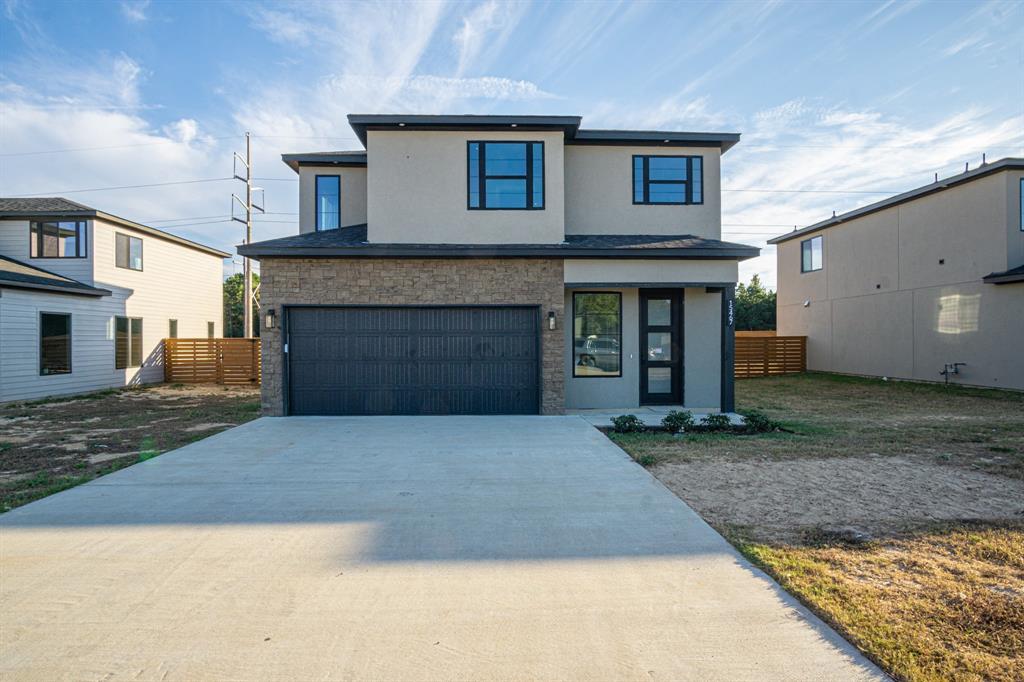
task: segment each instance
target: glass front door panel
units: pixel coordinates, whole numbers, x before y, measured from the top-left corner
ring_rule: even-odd
[[[672,361],[672,334],[669,332],[649,332],[647,335],[647,356],[649,361]]]
[[[673,392],[672,381],[672,369],[669,367],[650,367],[647,369],[648,387],[648,393],[653,394],[670,394]]]
[[[671,315],[671,299],[648,299],[647,304],[647,324],[650,326],[670,326],[672,322]]]

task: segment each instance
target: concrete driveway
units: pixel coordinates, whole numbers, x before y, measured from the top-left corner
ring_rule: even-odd
[[[261,419],[0,516],[0,675],[1,679],[550,680],[870,679],[880,673],[749,564],[684,504],[580,417],[311,418]]]

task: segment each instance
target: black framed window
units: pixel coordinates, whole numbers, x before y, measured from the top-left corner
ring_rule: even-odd
[[[801,242],[801,272],[809,272],[821,270],[823,266],[823,237],[819,235]]]
[[[544,210],[544,142],[499,142],[469,141],[467,150],[468,170],[467,174],[468,190],[467,205],[470,210]]]
[[[53,221],[51,222],[30,222],[30,258],[86,258],[86,221]]]
[[[175,339],[178,337],[178,320],[174,319],[170,319],[169,321],[168,338]]]
[[[702,156],[633,155],[633,204],[674,205],[703,204],[703,189]]]
[[[214,338],[215,332],[215,323],[212,321],[207,321],[207,332],[208,338]]]
[[[142,318],[115,317],[115,369],[122,369],[132,367],[140,367],[142,363]]]
[[[71,343],[71,315],[62,313],[40,313],[40,366],[39,373],[44,376],[71,373],[72,348]]]
[[[115,237],[116,241],[115,248],[115,263],[117,267],[127,269],[142,271],[143,267],[142,239],[121,233],[116,233]]]
[[[317,175],[315,179],[316,207],[316,231],[340,228],[340,176],[334,175]]]
[[[581,292],[573,294],[573,377],[621,377],[621,341],[622,317],[621,294],[614,292]]]

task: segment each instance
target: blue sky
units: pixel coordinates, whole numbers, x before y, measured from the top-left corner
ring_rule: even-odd
[[[501,3],[492,1],[455,3],[49,2],[0,1],[0,195],[58,194],[225,249],[241,241],[240,225],[228,221],[232,181],[167,184],[229,177],[232,151],[243,151],[243,131],[252,131],[257,175],[265,188],[268,214],[257,221],[257,240],[297,231],[297,178],[279,159],[282,152],[360,148],[345,120],[346,113],[534,113],[583,115],[584,126],[741,132],[744,140],[723,158],[723,238],[758,245],[777,234],[926,182],[988,159],[1024,155],[1024,2],[985,2]],[[741,266],[743,280],[755,273],[774,286],[774,249],[766,247],[762,257]],[[160,184],[152,187],[79,192],[68,190]]]

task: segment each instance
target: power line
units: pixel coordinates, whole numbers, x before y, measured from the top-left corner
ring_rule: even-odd
[[[164,186],[194,184],[224,181],[234,179],[230,177],[224,177],[222,178],[216,178],[176,181],[160,183],[155,183],[124,186],[117,186],[69,190],[54,191],[26,194],[21,194],[22,197],[47,196],[75,193],[128,189],[159,187]]]

